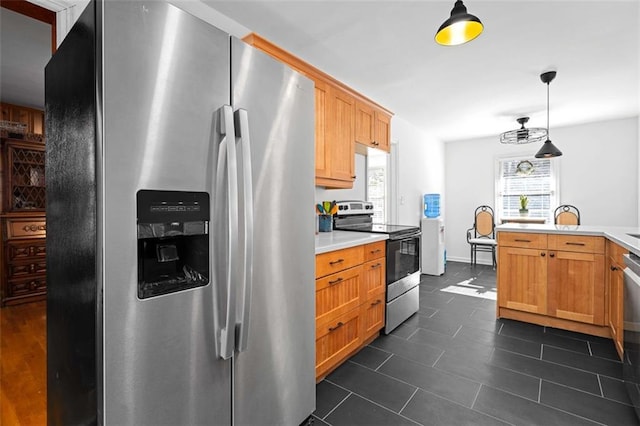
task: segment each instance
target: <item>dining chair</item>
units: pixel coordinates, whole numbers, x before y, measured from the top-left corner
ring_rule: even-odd
[[[554,224],[569,225],[580,225],[580,212],[575,206],[566,204],[557,207],[554,212]]]
[[[477,259],[477,251],[491,252],[493,267],[496,268],[496,246],[494,212],[490,206],[486,205],[480,205],[475,211],[473,227],[467,230],[467,242],[470,244],[471,258],[470,264],[476,265]]]

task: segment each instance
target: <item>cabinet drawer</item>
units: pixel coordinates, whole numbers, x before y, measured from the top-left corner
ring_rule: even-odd
[[[548,246],[549,250],[558,250],[574,252],[593,253],[604,254],[604,237],[557,234],[549,234],[548,239]]]
[[[316,280],[316,322],[318,323],[330,321],[331,319],[355,308],[361,304],[364,299],[361,271],[363,267],[357,266],[320,279]]]
[[[316,278],[323,277],[355,266],[363,263],[364,254],[363,245],[354,247],[316,255]]]
[[[366,244],[364,247],[364,260],[365,262],[376,259],[385,257],[386,241],[382,241],[374,243]]]
[[[381,259],[373,260],[363,264],[362,271],[362,277],[364,288],[364,297],[367,299],[372,296],[381,291],[384,293],[386,284],[386,275],[385,258]]]
[[[14,297],[32,295],[39,294],[43,294],[46,290],[46,276],[41,276],[39,277],[23,279],[9,280],[8,283],[8,297]]]
[[[362,341],[360,331],[361,324],[360,306],[340,316],[330,323],[316,325],[316,379],[329,371],[337,365],[352,352],[357,349]]]
[[[46,273],[46,259],[40,259],[32,262],[21,262],[9,263],[7,266],[7,275],[8,279],[21,278],[32,275],[37,274]]]
[[[385,306],[386,308],[384,288],[382,291],[367,300],[367,302],[361,305],[362,339],[365,340],[374,335],[381,329],[384,327],[385,321]]]
[[[7,219],[7,239],[18,238],[29,238],[40,237],[44,238],[46,235],[46,222],[44,219],[40,220],[28,219]]]
[[[7,243],[7,254],[9,262],[32,258],[40,258],[46,256],[46,239],[41,239],[39,240],[35,240],[31,242],[17,243]]]
[[[545,249],[547,248],[547,234],[529,233],[505,232],[497,232],[498,245],[504,246],[524,248]]]

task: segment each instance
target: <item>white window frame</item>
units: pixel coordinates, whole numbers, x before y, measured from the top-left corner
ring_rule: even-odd
[[[496,157],[495,162],[494,201],[496,221],[497,224],[502,223],[503,215],[502,171],[502,162],[507,161],[537,160],[533,153],[525,155],[513,156],[514,155]],[[549,159],[550,163],[550,207],[545,218],[547,223],[553,224],[553,213],[555,208],[559,205],[560,195],[559,187],[560,175],[559,159]]]

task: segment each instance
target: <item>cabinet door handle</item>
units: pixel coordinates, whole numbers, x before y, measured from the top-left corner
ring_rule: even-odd
[[[546,254],[545,252],[541,252],[540,254],[543,258],[544,256],[545,258]]]
[[[567,242],[564,244],[568,245],[583,246],[587,245],[585,243],[577,242]]]
[[[555,258],[555,253],[553,252],[552,252],[548,255],[553,258],[554,256]]]
[[[371,269],[375,269],[381,267],[382,265],[381,263],[377,263],[377,264],[371,266]]]
[[[617,271],[619,268],[613,265],[611,265],[610,268],[611,271]]]
[[[332,265],[338,264],[344,262],[344,259],[339,259],[335,261],[330,261],[329,264]]]
[[[515,242],[521,242],[530,243],[531,241],[532,240],[522,239],[515,239]]]
[[[376,302],[371,303],[371,306],[375,306],[381,303],[381,300],[379,299],[377,300],[376,301]]]
[[[381,252],[381,249],[377,249],[376,250],[372,250],[371,249],[370,254],[375,254]]]
[[[329,285],[334,285],[338,283],[343,281],[343,278],[340,277],[335,280],[331,281],[328,282]]]
[[[331,327],[328,329],[330,333],[331,332],[332,332],[338,329],[344,325],[342,322],[338,322],[336,326],[335,327]]]

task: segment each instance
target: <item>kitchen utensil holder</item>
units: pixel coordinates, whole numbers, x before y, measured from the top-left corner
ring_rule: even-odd
[[[333,228],[333,216],[329,214],[322,214],[320,215],[319,216],[319,232],[331,232]]]

